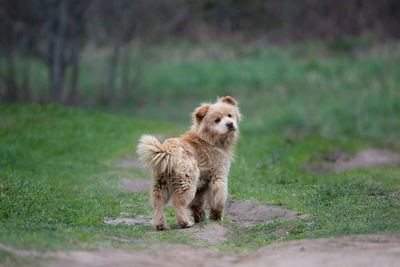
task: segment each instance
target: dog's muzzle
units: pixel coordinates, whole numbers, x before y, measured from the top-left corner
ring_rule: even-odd
[[[226,125],[228,129],[229,133],[230,132],[235,130],[235,128],[232,122],[231,123],[227,123]]]

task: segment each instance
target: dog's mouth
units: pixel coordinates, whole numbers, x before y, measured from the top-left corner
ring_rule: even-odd
[[[237,129],[233,126],[228,126],[228,132],[232,132],[236,130]]]

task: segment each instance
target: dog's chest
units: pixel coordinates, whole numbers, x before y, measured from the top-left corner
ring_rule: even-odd
[[[216,176],[227,178],[229,172],[230,164],[230,160],[228,156],[224,153],[217,150],[215,150],[209,153],[209,160],[199,166],[200,174],[199,180],[196,188],[202,188],[206,187],[211,180]]]

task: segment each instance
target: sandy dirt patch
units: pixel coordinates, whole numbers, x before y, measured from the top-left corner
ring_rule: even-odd
[[[400,155],[389,151],[378,150],[368,149],[369,150],[364,150],[357,153],[354,157],[349,160],[341,160],[337,161],[334,167],[335,172],[339,172],[346,169],[350,169],[360,167],[367,167],[383,165],[395,165],[400,163]]]
[[[215,245],[221,245],[228,239],[229,229],[226,227],[222,225],[216,223],[208,225],[202,226],[199,224],[197,224],[190,228],[182,229],[181,229],[177,231],[187,232],[191,233],[194,238],[197,242]]]
[[[199,224],[196,224],[192,227],[183,229],[179,228],[171,229],[171,231],[183,232],[190,233],[196,242],[209,245],[222,245],[228,238],[228,236],[230,231],[226,226],[214,223],[212,224],[203,225]],[[145,216],[139,215],[135,217],[125,218],[121,217],[113,219],[114,218],[106,218],[104,221],[105,224],[118,225],[118,224],[135,225],[139,225],[152,226],[152,218]],[[156,236],[159,232],[154,229],[148,232]]]
[[[75,251],[67,253],[63,252],[58,253],[59,261],[48,262],[47,266],[56,267],[68,267],[73,266],[82,267],[91,266],[102,267],[111,266],[115,267],[126,266],[144,266],[148,267],[159,266],[221,266],[221,262],[225,261],[229,262],[233,256],[226,255],[221,253],[216,249],[202,248],[197,248],[185,245],[173,244],[167,244],[160,246],[154,246],[146,249],[146,251],[133,251],[113,249],[102,249],[98,251]]]
[[[104,223],[114,225],[122,224],[133,225],[152,225],[152,220],[151,218],[146,216],[138,215],[138,216],[131,218],[119,218],[111,219],[113,218],[108,218],[104,220]]]
[[[57,260],[50,261],[45,265],[54,267],[75,266],[81,267],[90,266],[189,266],[307,266],[311,267],[316,266],[397,266],[400,261],[400,237],[384,235],[366,235],[364,236],[351,236],[339,238],[312,239],[277,243],[246,254],[232,254],[224,253],[212,248],[197,248],[185,245],[171,244],[151,246],[142,251],[113,249],[103,249],[96,251],[83,251],[61,252],[56,253]]]
[[[297,218],[301,218],[308,217],[308,215],[299,215],[295,212],[276,206],[260,205],[257,201],[247,200],[243,201],[235,200],[228,200],[225,215],[236,224],[243,227],[249,227],[254,226],[260,224],[265,224],[270,223],[276,221],[283,221],[292,220]]]
[[[334,150],[327,152],[316,153],[303,167],[307,170],[320,174],[323,174],[331,172],[335,172],[337,173],[347,169],[351,169],[359,167],[370,167],[384,165],[396,165],[400,164],[400,155],[396,153],[384,150],[368,149],[359,152],[352,157],[350,155],[348,152],[341,150]]]
[[[143,164],[141,163],[139,159],[135,158],[131,159],[122,159],[115,162],[115,166],[117,167],[126,169],[127,168],[144,168]]]
[[[123,185],[122,186],[120,189],[130,192],[150,192],[152,181],[148,179],[142,179],[132,178],[134,179],[128,178],[122,178],[121,181]]]
[[[240,266],[321,266],[327,267],[332,266],[398,266],[400,261],[400,236],[390,236],[366,235],[364,236],[350,236],[339,238],[313,239],[276,243],[270,246],[267,246],[238,259],[235,263]]]
[[[227,203],[225,214],[231,221],[241,227],[249,227],[261,224],[265,224],[277,221],[285,221],[300,218],[305,218],[311,216],[306,214],[298,214],[295,212],[275,206],[261,205],[256,201],[247,200],[243,201],[230,199]],[[193,237],[197,242],[206,244],[219,245],[223,244],[228,238],[231,229],[228,226],[215,223],[203,225],[201,224],[195,224],[193,227],[184,229],[172,229],[172,231],[179,231],[191,233]],[[135,225],[140,224],[147,225],[151,225],[151,218],[146,216],[141,215],[131,218],[122,217],[118,218],[108,218],[104,220],[105,223],[114,225],[121,224]],[[157,232],[152,233],[156,234]]]

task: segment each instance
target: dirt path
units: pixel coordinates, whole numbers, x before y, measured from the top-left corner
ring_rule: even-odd
[[[298,214],[295,212],[275,206],[262,205],[256,201],[246,200],[239,200],[229,199],[225,211],[225,216],[229,218],[234,223],[238,225],[240,229],[242,229],[260,224],[267,224],[276,221],[286,221],[301,218],[311,217],[306,214]],[[200,244],[209,245],[221,245],[229,238],[232,228],[223,224],[213,223],[204,225],[198,224],[190,228],[182,229],[172,229],[172,231],[178,231],[191,233],[193,238]],[[105,218],[104,223],[114,225],[120,224],[135,225],[151,225],[151,218],[148,216],[139,215],[134,217],[126,217],[127,214],[121,214],[121,217],[115,218]],[[157,232],[152,233],[157,235]]]
[[[348,169],[364,166],[364,167],[382,165],[388,164],[392,165],[400,163],[400,155],[392,152],[372,149],[368,149],[359,152],[353,158],[347,152],[340,150],[335,150],[324,153],[317,153],[315,158],[310,159],[307,169],[321,173],[331,171],[337,172]],[[262,205],[256,201],[246,200],[234,200],[232,199],[227,202],[225,216],[241,228],[245,228],[257,225],[270,223],[277,220],[284,221],[309,217],[307,214],[298,214],[295,212],[275,206]],[[228,239],[232,232],[229,226],[218,224],[204,226],[198,225],[188,229],[173,229],[173,231],[181,231],[191,233],[194,239],[198,242],[205,245],[221,245]],[[121,179],[122,185],[119,189],[131,192],[146,192],[150,190],[151,184],[150,179],[128,178]],[[105,218],[104,223],[109,224],[116,225],[121,223],[131,225],[151,225],[151,217],[141,215],[134,217],[126,217],[127,214],[121,214],[121,217],[115,218]],[[135,158],[118,160],[115,165],[119,168],[142,168],[141,163]],[[160,139],[165,139],[165,137],[160,137]]]
[[[399,266],[400,260],[400,236],[372,235],[364,236],[348,236],[340,238],[316,239],[301,240],[289,242],[284,242],[265,247],[238,259],[235,264],[245,266],[266,266],[267,264],[271,266],[322,266],[326,267],[333,266]]]
[[[315,153],[313,157],[305,164],[303,166],[305,169],[316,173],[323,174],[331,172],[335,172],[337,173],[348,169],[352,169],[360,167],[370,167],[384,165],[400,165],[400,155],[396,153],[385,150],[369,149],[368,149],[357,152],[352,158],[349,153],[343,150],[334,150],[327,152],[321,152]]]
[[[75,266],[79,267],[94,266],[170,266],[293,266],[322,266],[326,267],[333,266],[399,266],[400,258],[400,236],[376,235],[366,235],[364,236],[350,236],[338,238],[318,239],[312,239],[277,243],[246,254],[239,255],[231,253],[224,253],[212,248],[197,248],[185,245],[169,244],[149,247],[144,251],[134,251],[111,249],[103,249],[96,251],[84,251],[62,252],[57,253],[58,260],[50,261],[47,266],[58,267]]]
[[[400,258],[400,236],[378,235],[348,236],[339,238],[311,239],[276,243],[246,254],[239,254],[223,252],[207,245],[221,245],[230,237],[232,229],[225,225],[213,223],[215,224],[197,225],[187,229],[174,229],[174,231],[181,231],[190,233],[197,242],[209,247],[195,247],[177,244],[168,244],[158,245],[143,243],[143,250],[128,250],[104,248],[96,251],[83,251],[61,252],[49,255],[55,259],[48,262],[48,266],[58,267],[69,266],[85,267],[90,266],[221,266],[374,266],[399,266]],[[225,216],[242,229],[259,224],[265,224],[275,220],[286,221],[310,216],[305,214],[299,214],[279,207],[263,205],[255,201],[247,200],[228,200]],[[310,170],[318,172],[334,171],[339,172],[349,168],[387,164],[395,165],[400,163],[400,155],[386,151],[372,150],[366,150],[358,153],[352,158],[345,151],[336,151],[318,154],[319,166],[313,161],[308,162]],[[144,179],[124,178],[120,189],[132,192],[144,192],[150,189],[150,180]],[[114,225],[122,223],[130,225],[142,224],[151,226],[151,217],[139,216],[132,218],[126,218],[124,213],[120,218],[105,218],[105,223]],[[120,168],[142,168],[137,159],[129,160],[117,161],[116,166]]]
[[[260,224],[267,224],[278,220],[281,221],[293,220],[293,219],[309,217],[307,214],[301,214],[276,206],[262,205],[256,201],[248,200],[237,200],[229,199],[225,209],[225,216],[240,227],[243,228],[254,226]],[[186,229],[173,229],[173,231],[179,231],[191,233],[193,238],[198,242],[205,245],[221,245],[230,237],[231,229],[225,225],[220,224],[204,225],[199,225]],[[130,192],[146,192],[150,191],[151,184],[151,180],[147,179],[133,178],[121,178],[122,185],[118,189]],[[151,225],[151,218],[147,216],[141,215],[134,217],[127,217],[126,214],[121,214],[121,216],[116,218],[105,218],[103,223],[114,225],[120,224],[135,225]],[[115,166],[119,168],[142,168],[141,163],[135,158],[116,161]]]

